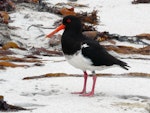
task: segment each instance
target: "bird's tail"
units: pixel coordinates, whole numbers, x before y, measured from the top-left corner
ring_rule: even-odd
[[[123,68],[127,70],[130,70],[128,68],[131,66],[127,66],[129,65],[125,62],[119,60],[119,63],[118,64]]]

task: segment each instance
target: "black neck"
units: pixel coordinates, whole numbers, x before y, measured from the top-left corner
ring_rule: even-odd
[[[62,49],[64,53],[64,54],[68,55],[72,55],[78,51],[81,47],[81,43],[83,39],[83,35],[82,34],[79,30],[75,31],[73,31],[73,32],[69,30],[65,30],[62,36],[61,42],[62,44]]]

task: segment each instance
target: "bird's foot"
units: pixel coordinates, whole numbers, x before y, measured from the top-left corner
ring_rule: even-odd
[[[91,97],[94,96],[94,92],[89,92],[91,93],[84,93],[79,96]]]
[[[84,91],[80,91],[82,92],[71,92],[71,94],[86,94],[86,92]]]

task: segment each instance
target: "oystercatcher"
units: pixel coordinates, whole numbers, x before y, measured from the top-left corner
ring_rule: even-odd
[[[65,57],[68,62],[73,66],[80,69],[84,72],[84,83],[83,90],[80,92],[75,92],[72,94],[79,94],[83,96],[93,96],[94,94],[95,85],[97,77],[95,73],[95,70],[103,70],[103,69],[111,67],[115,65],[119,66],[124,69],[128,70],[129,65],[128,67],[127,63],[124,62],[118,59],[111,55],[96,41],[87,37],[82,34],[82,25],[80,19],[77,18],[77,17],[69,15],[69,16],[64,17],[63,20],[62,24],[58,27],[51,33],[46,36],[46,37],[50,37],[49,38],[57,32],[63,29],[64,29],[63,36],[62,34],[61,41],[62,49]],[[86,70],[90,70],[92,72],[93,78],[93,83],[91,92],[87,93],[86,92],[86,86],[88,75],[86,71]]]

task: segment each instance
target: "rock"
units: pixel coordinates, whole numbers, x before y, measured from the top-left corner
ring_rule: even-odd
[[[27,110],[24,108],[20,107],[8,104],[6,103],[8,102],[4,101],[4,98],[1,94],[0,97],[0,111],[14,111],[23,110]]]

